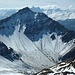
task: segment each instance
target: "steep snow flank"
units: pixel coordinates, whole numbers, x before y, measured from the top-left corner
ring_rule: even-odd
[[[38,48],[45,56],[49,58],[49,60],[54,61],[56,63],[60,61],[58,59],[62,57],[67,54],[67,53],[75,47],[75,44],[74,44],[72,39],[71,41],[67,43],[68,42],[63,43],[65,42],[62,42],[61,37],[63,36],[57,36],[57,34],[56,33],[50,34],[48,33],[47,35],[43,35],[42,39],[39,39],[39,41],[34,42],[36,46],[37,48],[38,46]],[[51,37],[53,34],[54,34],[55,35],[55,39],[53,41]]]
[[[13,62],[13,63],[10,61],[1,56],[0,57],[0,75],[4,75],[8,74],[6,75],[12,74],[13,75],[13,74],[17,75],[15,74],[19,75],[21,73],[19,72],[24,72],[25,70],[25,72],[30,70],[29,68],[29,70],[22,65],[23,64],[20,60],[18,64],[18,61]]]
[[[66,44],[65,45],[60,53],[60,55],[64,56],[66,54],[75,47],[75,45],[73,41],[75,40],[72,40],[70,41]],[[65,51],[64,49],[65,47]],[[67,48],[67,46],[68,46],[68,47]]]
[[[0,36],[0,41],[2,41],[9,47],[13,48],[16,52],[21,54],[22,55],[21,59],[26,63],[34,67],[40,67],[40,68],[45,65],[45,66],[49,66],[51,64],[52,66],[53,62],[50,63],[49,59],[48,58],[44,56],[45,55],[41,53],[31,40],[26,37],[23,33],[18,31],[18,26],[17,26],[15,31],[14,32],[12,36],[6,37],[5,35],[5,37],[1,35]],[[48,63],[45,62],[48,61]],[[39,61],[40,63],[41,64],[38,63]],[[35,57],[34,58],[34,56],[35,56]],[[40,60],[41,60],[41,61],[40,62]]]

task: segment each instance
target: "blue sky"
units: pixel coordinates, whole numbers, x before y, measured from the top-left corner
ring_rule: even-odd
[[[73,6],[71,7],[75,8],[75,0],[0,0],[0,8],[20,8],[28,6],[40,6],[53,5],[58,5],[59,6],[68,8],[69,6]]]

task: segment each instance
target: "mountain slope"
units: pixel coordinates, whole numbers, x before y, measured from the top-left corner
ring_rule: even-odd
[[[36,71],[46,67],[51,66],[56,64],[60,61],[59,58],[61,57],[62,60],[62,57],[72,50],[75,46],[74,40],[75,36],[75,33],[72,31],[68,30],[62,26],[57,22],[53,20],[44,14],[43,13],[39,13],[31,11],[28,7],[25,8],[20,10],[15,14],[14,14],[11,16],[5,19],[0,21],[0,41],[1,41],[7,46],[8,50],[10,46],[15,52],[15,53],[19,55],[20,57],[17,61],[18,64],[22,64],[20,66],[26,69],[34,70],[35,69]],[[16,62],[15,59],[12,63],[14,64]]]
[[[54,6],[51,6],[47,5],[49,6],[37,7],[31,7],[31,10],[35,12],[42,12],[49,16],[51,18],[57,21],[68,29],[71,30],[75,31],[75,10],[71,10],[71,8],[68,8],[64,9],[63,7],[63,9],[55,5],[56,6],[52,5]]]
[[[66,27],[67,29],[75,31],[75,17],[74,19],[70,19],[62,20],[58,20],[58,22]]]

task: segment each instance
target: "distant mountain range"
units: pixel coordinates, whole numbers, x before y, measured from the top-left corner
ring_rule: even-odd
[[[60,8],[56,6],[52,6],[38,7],[34,7],[34,6],[30,9],[33,10],[35,12],[42,12],[46,14],[47,16],[48,14],[48,18],[49,17],[59,22],[59,23],[63,25],[68,29],[75,31],[75,10],[71,10],[70,8],[66,9]]]
[[[57,21],[60,20],[73,19],[75,19],[75,10],[71,10],[70,8],[66,8],[65,10],[65,8],[61,8],[56,6],[51,6],[47,5],[49,6],[44,6],[40,7],[42,6],[38,7],[34,7],[36,6],[30,7],[30,9],[35,12],[42,12],[46,14],[47,15],[49,15],[47,16]],[[14,9],[16,8],[0,8],[0,19],[3,19],[10,16],[15,13],[20,9],[18,8]]]
[[[75,19],[75,10],[68,9],[62,8],[56,6],[52,7],[50,6],[36,7],[32,6],[34,7],[31,7],[31,10],[35,12],[42,12],[46,14],[46,16],[47,14],[49,18],[50,17],[55,20],[57,21],[60,20],[73,19]]]
[[[1,7],[0,12],[0,20],[3,19],[4,19],[10,16],[18,11],[18,9],[2,9]]]

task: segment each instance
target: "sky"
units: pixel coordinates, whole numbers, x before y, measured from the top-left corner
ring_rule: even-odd
[[[0,0],[0,8],[20,8],[34,6],[40,6],[53,5],[57,5],[65,8],[72,7],[70,8],[75,8],[75,0]]]

